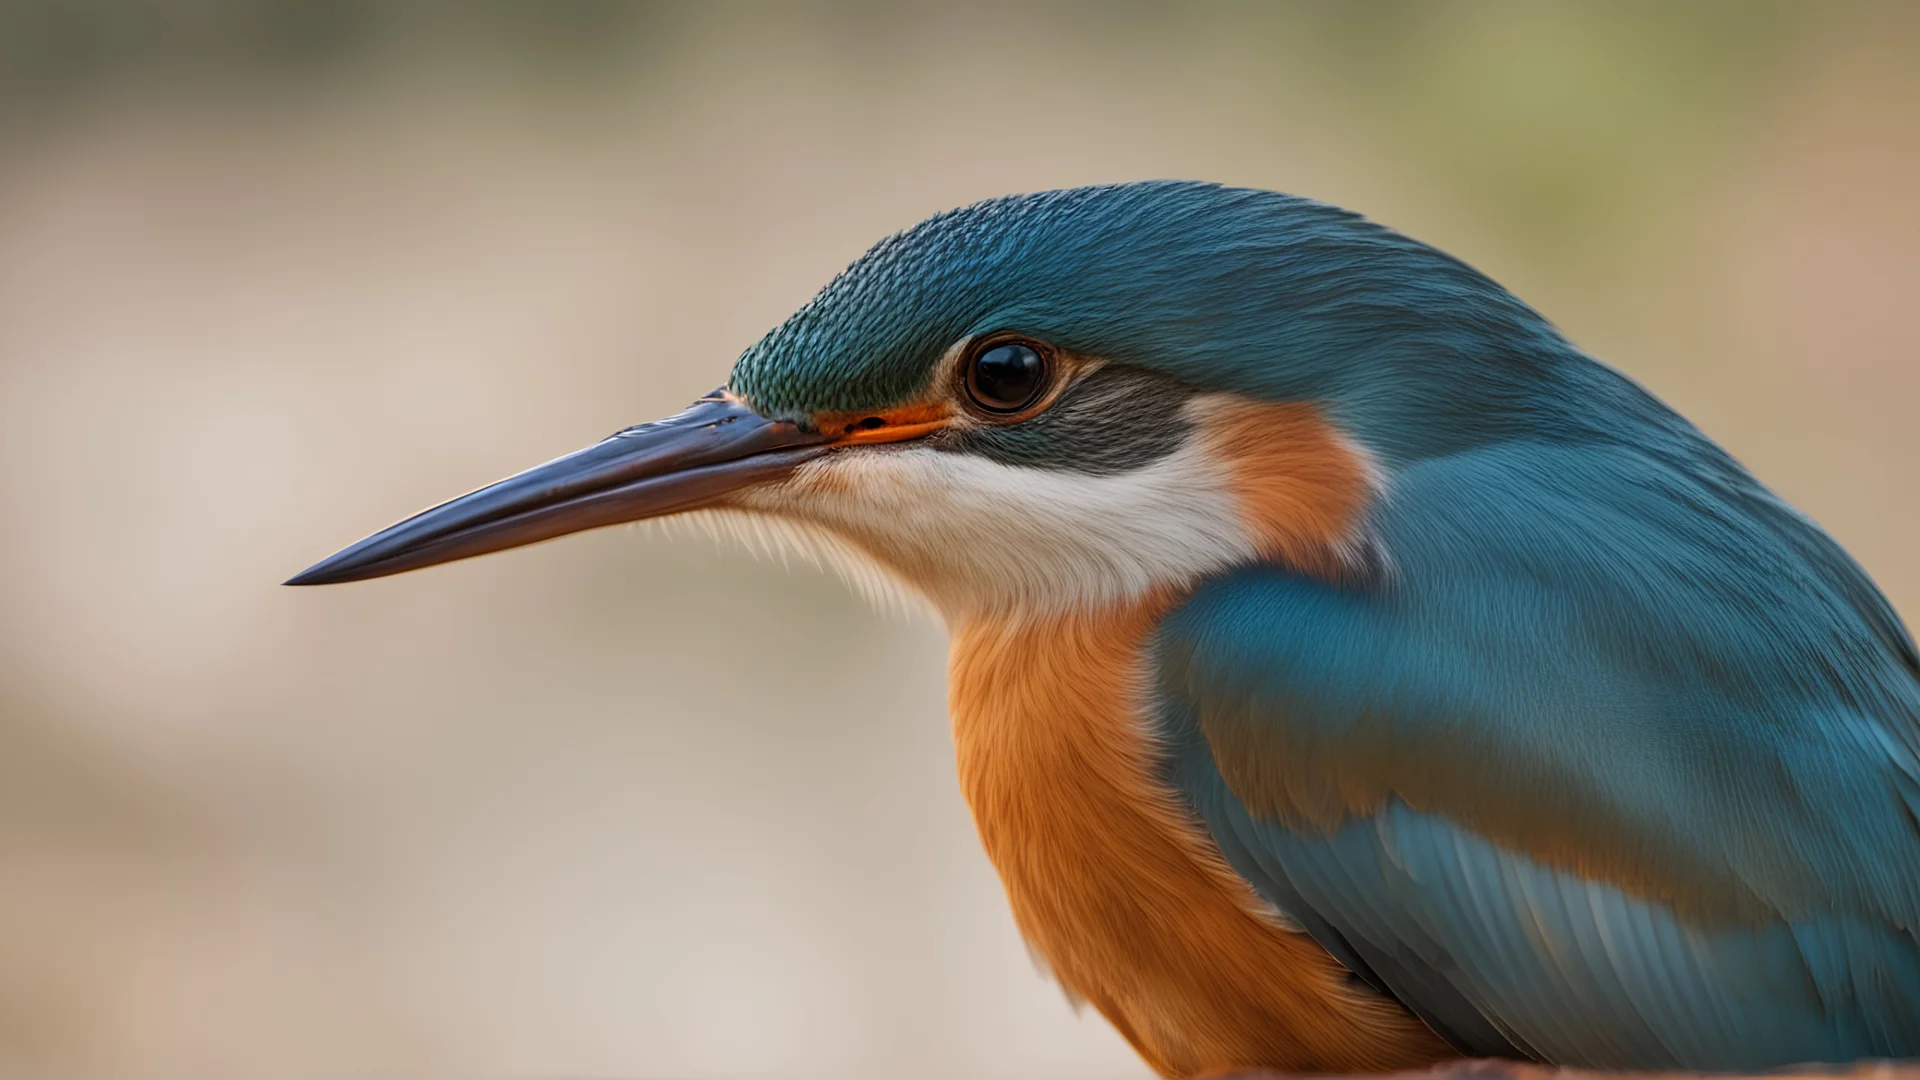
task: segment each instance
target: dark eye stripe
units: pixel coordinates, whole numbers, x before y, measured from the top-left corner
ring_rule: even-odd
[[[1196,391],[1179,380],[1139,369],[1109,364],[1078,380],[1044,411],[1016,423],[975,425],[931,443],[942,450],[975,454],[998,462],[1100,475],[1124,472],[1144,466],[1177,450],[1192,429],[1182,410]]]

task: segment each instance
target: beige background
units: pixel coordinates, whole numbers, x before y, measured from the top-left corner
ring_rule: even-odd
[[[692,8],[56,4],[0,6],[0,1077],[1140,1077],[1144,1071],[1098,1017],[1078,1016],[1028,962],[958,797],[945,736],[942,633],[930,620],[872,613],[828,575],[623,529],[360,587],[291,591],[276,581],[405,513],[679,406],[724,379],[732,358],[877,237],[945,207],[1012,190],[1155,176],[1201,177],[1307,193],[1361,209],[1477,263],[1689,414],[1841,538],[1908,613],[1920,610],[1920,317],[1920,21],[1913,6],[1390,4],[1237,7]]]

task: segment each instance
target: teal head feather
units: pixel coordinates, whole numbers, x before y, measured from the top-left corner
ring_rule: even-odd
[[[881,241],[737,360],[730,385],[764,411],[790,416],[883,409],[924,393],[945,351],[957,340],[1000,331],[1018,332],[1121,364],[1165,374],[1188,385],[1266,399],[1320,401],[1373,450],[1390,460],[1406,460],[1523,432],[1556,439],[1600,435],[1672,416],[1622,380],[1588,362],[1549,322],[1495,282],[1458,259],[1342,208],[1291,195],[1194,182],[1158,181],[1005,196],[941,214]]]

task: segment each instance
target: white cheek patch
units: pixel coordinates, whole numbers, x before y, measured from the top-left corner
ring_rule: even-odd
[[[908,446],[834,453],[803,466],[786,482],[742,493],[736,505],[826,529],[928,598],[950,621],[973,616],[1023,617],[1096,607],[1139,597],[1155,587],[1183,587],[1201,576],[1256,559],[1256,548],[1237,511],[1224,469],[1193,439],[1170,455],[1123,474],[1095,475],[998,463],[975,455]]]

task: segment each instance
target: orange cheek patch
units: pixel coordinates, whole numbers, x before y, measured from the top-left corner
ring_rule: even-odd
[[[834,437],[837,445],[857,445],[903,441],[929,434],[946,426],[952,417],[952,405],[944,401],[916,403],[878,412],[846,412],[817,414],[813,419],[813,429]]]
[[[1337,574],[1343,568],[1343,554],[1377,485],[1366,455],[1314,406],[1302,402],[1270,403],[1230,399],[1215,402],[1203,422],[1203,436],[1213,459],[1224,464],[1246,528],[1262,556],[1311,572]]]

